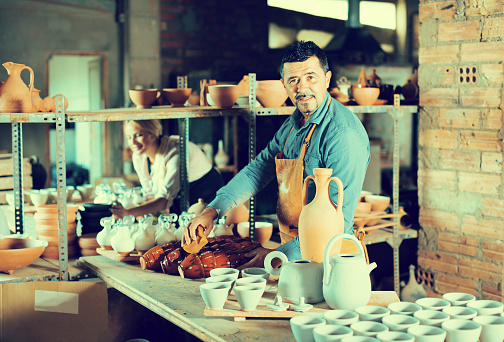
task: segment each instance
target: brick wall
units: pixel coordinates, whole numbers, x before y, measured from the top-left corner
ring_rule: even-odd
[[[420,98],[419,166],[418,177],[421,231],[419,235],[419,267],[434,274],[434,285],[428,294],[432,296],[439,296],[446,292],[459,291],[470,293],[485,299],[503,300],[504,218],[502,101],[504,74],[504,41],[501,41],[504,31],[503,2],[494,0],[431,1],[420,1],[419,9],[420,27],[419,74]]]

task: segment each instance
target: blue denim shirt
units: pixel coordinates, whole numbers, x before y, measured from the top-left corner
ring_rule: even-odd
[[[369,141],[368,135],[359,119],[347,108],[336,100],[332,100],[328,106],[330,96],[327,92],[323,103],[302,127],[299,126],[302,114],[296,109],[292,115],[288,117],[265,148],[225,186],[218,190],[216,198],[209,205],[217,210],[220,218],[234,208],[243,203],[263,189],[268,183],[276,178],[275,156],[284,149],[285,158],[290,159],[298,158],[304,140],[313,123],[317,124],[312,136],[304,159],[305,165],[303,179],[313,174],[313,168],[333,168],[333,175],[341,180],[344,188],[343,209],[346,233],[353,233],[353,221],[354,215],[370,158]],[[291,260],[301,259],[299,247],[299,239],[296,238],[278,248]],[[331,181],[330,193],[332,199],[337,205],[338,190],[335,183]],[[316,190],[314,182],[310,182],[308,190],[309,202],[313,199]],[[292,127],[292,133],[288,135]]]

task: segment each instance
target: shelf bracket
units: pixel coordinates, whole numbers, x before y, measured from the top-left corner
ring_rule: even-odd
[[[13,168],[14,207],[15,225],[15,232],[21,234],[23,233],[24,227],[24,210],[23,206],[24,202],[23,191],[23,159],[22,136],[22,126],[21,122],[11,123],[12,127],[12,146]]]
[[[256,117],[257,113],[256,100],[256,73],[249,73],[249,140],[249,162],[253,161],[256,156]],[[249,236],[252,242],[255,240],[255,196],[251,196],[249,203]]]
[[[189,143],[189,118],[178,118],[179,130],[179,155],[180,165],[179,169],[180,175],[180,211],[187,211],[190,205],[189,190],[189,179],[188,175],[189,155],[188,147]],[[177,88],[187,88],[187,76],[177,76]]]

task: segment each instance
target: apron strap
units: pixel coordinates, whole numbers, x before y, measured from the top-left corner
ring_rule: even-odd
[[[288,138],[290,135],[294,127],[295,126],[291,127],[291,129],[285,141],[284,146],[282,150],[282,155],[285,149],[286,144],[288,140]]]
[[[317,124],[313,123],[311,128],[306,137],[301,150],[299,158],[303,160],[311,139],[313,133],[316,126],[316,125]]]

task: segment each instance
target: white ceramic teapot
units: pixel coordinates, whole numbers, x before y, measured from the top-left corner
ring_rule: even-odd
[[[323,265],[324,269],[323,290],[323,295],[327,304],[333,309],[338,309],[353,310],[368,303],[371,295],[371,283],[369,275],[372,270],[377,267],[376,263],[367,264],[363,249],[360,242],[354,235],[345,233],[336,235],[330,240],[325,248]],[[334,244],[341,239],[347,239],[353,241],[357,246],[360,254],[338,254],[330,256],[331,249]]]
[[[322,264],[308,260],[298,260],[290,262],[285,254],[279,251],[273,251],[266,256],[264,263],[265,269],[272,275],[280,275],[278,282],[278,290],[277,294],[286,300],[295,303],[299,302],[300,297],[304,297],[306,303],[314,304],[324,301],[322,286],[322,281],[323,271]],[[282,266],[276,269],[272,267],[271,261],[275,258],[279,258],[282,262]]]

